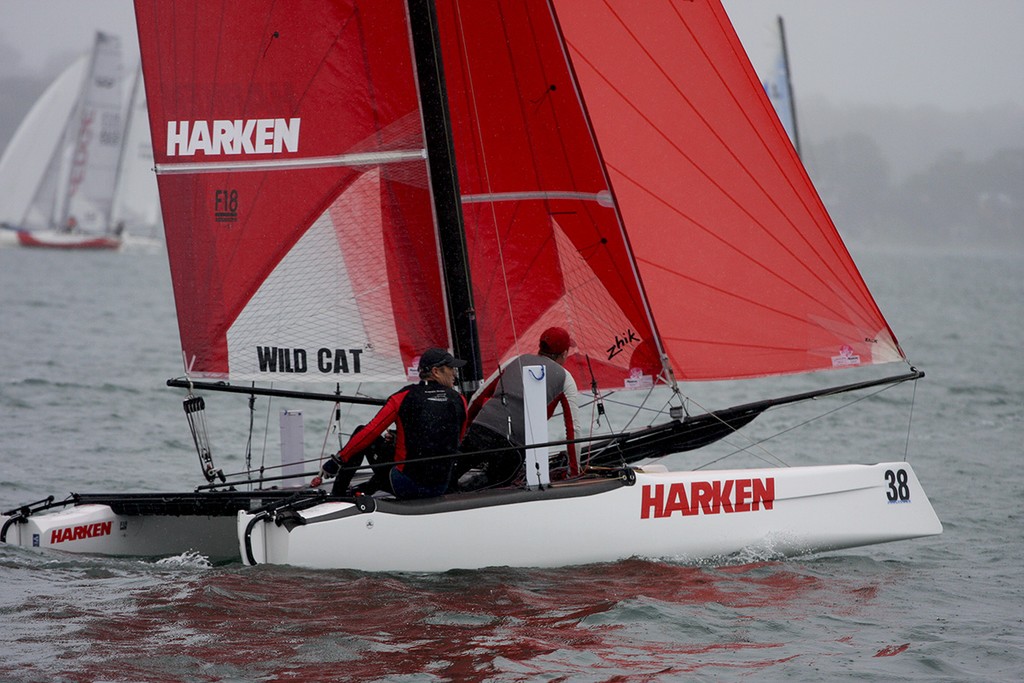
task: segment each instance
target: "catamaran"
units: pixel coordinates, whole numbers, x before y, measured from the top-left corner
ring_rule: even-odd
[[[156,164],[186,376],[168,382],[189,391],[185,404],[206,482],[191,493],[77,495],[55,513],[52,499],[12,510],[2,530],[6,541],[83,552],[146,554],[191,549],[259,564],[423,572],[492,566],[561,566],[642,557],[714,561],[758,546],[793,555],[939,534],[942,526],[908,461],[674,472],[657,460],[729,437],[769,409],[823,396],[920,380],[876,304],[798,158],[719,0],[584,3],[572,0],[359,0],[250,4],[242,14],[223,3],[137,0],[136,9]],[[251,471],[226,476],[214,465],[205,435],[203,391],[375,403],[359,393],[365,383],[393,386],[406,382],[421,350],[438,345],[469,361],[461,376],[467,392],[509,358],[532,349],[541,331],[554,324],[568,328],[576,345],[565,367],[600,400],[608,392],[632,392],[644,406],[664,407],[660,418],[622,431],[584,434],[579,462],[567,462],[562,442],[531,444],[545,454],[523,485],[409,501],[385,496],[334,497],[305,483],[289,486]],[[685,389],[690,383],[810,374],[813,378],[843,376],[853,380],[691,415]],[[860,371],[889,363],[904,365],[896,374],[861,379]]]

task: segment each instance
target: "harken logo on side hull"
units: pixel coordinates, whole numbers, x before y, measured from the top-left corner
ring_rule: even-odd
[[[64,542],[111,535],[112,525],[111,521],[104,522],[68,527],[60,528],[52,530],[50,542],[51,545]]]
[[[708,515],[773,509],[775,497],[774,477],[762,478],[697,481],[685,483],[646,485],[642,486],[641,509],[641,519],[668,517],[677,514],[685,516],[702,514]]]

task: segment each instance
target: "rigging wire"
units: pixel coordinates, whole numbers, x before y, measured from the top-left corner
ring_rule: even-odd
[[[600,421],[601,417],[605,416],[605,407],[601,398],[596,377],[593,371],[590,355],[586,353],[586,364],[591,380],[591,392],[594,397],[594,402],[597,418],[594,418],[594,411],[592,411],[591,430],[591,436],[595,424],[600,428]]]
[[[265,470],[266,466],[267,441],[269,434],[269,424],[271,409],[271,404],[273,400],[273,396],[269,397],[268,396],[266,417],[264,429],[263,442],[263,446],[261,455],[260,470],[261,474]],[[270,386],[274,386],[272,382]]]
[[[649,410],[654,410],[656,409],[646,408],[646,403],[655,390],[655,386],[652,385],[647,394],[636,409],[632,417],[629,418],[621,431],[627,432],[633,423],[644,409]],[[615,442],[610,442],[604,447],[596,452],[588,451],[588,462],[596,455],[600,455],[607,450],[616,446]],[[634,407],[629,403],[619,403],[619,405]],[[655,411],[659,414],[663,414],[663,411]]]
[[[343,447],[343,426],[351,418],[352,412],[355,408],[355,404],[348,403],[345,412],[339,416],[337,424],[337,434],[339,450]],[[354,394],[361,396],[362,382],[357,384]]]
[[[249,412],[249,427],[247,440],[245,450],[245,460],[246,470],[251,471],[252,467],[252,438],[254,430],[254,409],[256,398],[255,394],[250,394],[248,402]]]
[[[597,385],[590,362],[590,358],[588,353],[587,358],[587,365],[591,375],[591,386],[594,399],[591,403],[593,407],[591,413],[591,418],[588,432],[588,436],[592,438],[595,432],[595,425],[599,430],[601,426],[601,417],[606,416],[604,404],[601,400]],[[592,455],[588,449],[586,463],[580,463],[583,470],[590,466]],[[606,418],[605,422],[610,430],[611,426],[610,419]]]
[[[636,409],[631,417],[627,420],[626,424],[623,428],[623,431],[628,431],[643,410],[650,410],[659,413],[663,412],[656,409],[647,407],[647,402],[653,394],[655,389],[653,384],[648,390],[646,394],[641,401],[640,404],[635,406]],[[623,403],[622,405],[631,405],[629,404]]]
[[[325,455],[327,451],[327,443],[332,432],[336,431],[340,432],[339,425],[341,417],[340,402],[333,405],[329,414],[325,431],[324,438],[319,456],[316,460],[322,464]]]
[[[871,393],[854,399],[834,408],[807,419],[759,440],[755,441],[739,430],[734,430],[733,434],[738,434],[750,442],[745,446],[735,446],[735,450],[720,457],[706,462],[693,468],[693,470],[700,470],[741,453],[746,453],[763,461],[770,464],[777,463],[785,467],[791,467],[784,460],[761,445],[768,441],[795,430],[863,401],[873,398],[882,393],[898,385],[892,384],[883,386]],[[756,447],[765,453],[763,457],[749,449]],[[817,400],[817,398],[809,398],[802,402]],[[914,383],[916,392],[917,379]],[[728,440],[722,440],[732,445]]]
[[[913,388],[908,417],[907,435],[906,439],[904,457],[904,462],[908,462],[911,429],[913,418],[913,412],[916,401],[916,392],[919,379],[913,382]]]

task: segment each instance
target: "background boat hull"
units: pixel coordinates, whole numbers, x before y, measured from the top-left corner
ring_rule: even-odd
[[[25,247],[60,249],[118,249],[121,245],[121,240],[114,237],[52,232],[48,231],[19,231],[17,235],[19,244]]]

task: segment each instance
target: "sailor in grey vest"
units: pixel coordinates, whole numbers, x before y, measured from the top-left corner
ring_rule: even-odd
[[[564,369],[563,365],[573,344],[568,332],[561,327],[551,327],[541,335],[537,354],[523,354],[504,364],[473,397],[468,411],[471,424],[459,450],[467,456],[460,459],[454,475],[455,479],[473,467],[482,467],[487,481],[464,485],[463,489],[512,484],[522,475],[524,456],[523,448],[526,444],[522,370],[524,366],[542,365],[546,381],[547,417],[551,417],[557,407],[561,405],[567,440],[575,439],[581,433],[578,412],[578,388],[572,375]],[[575,444],[568,444],[567,451],[571,474],[578,473],[578,459]],[[492,451],[479,455],[472,455],[477,451]]]

